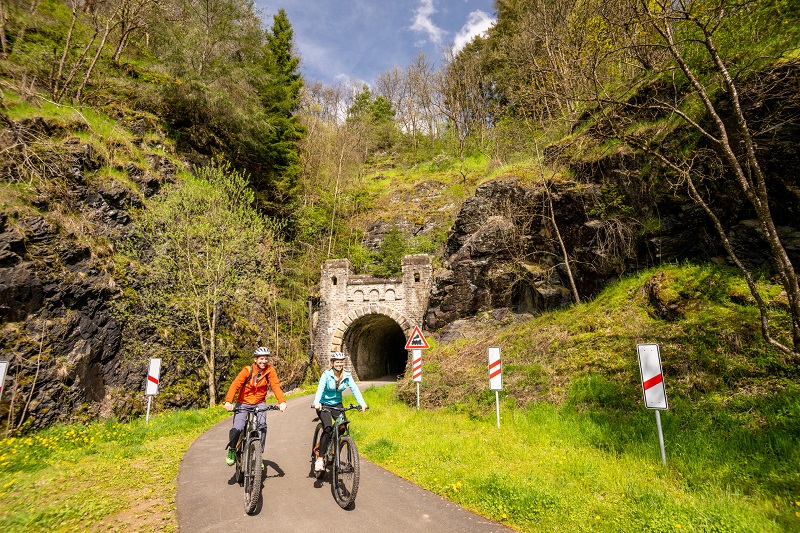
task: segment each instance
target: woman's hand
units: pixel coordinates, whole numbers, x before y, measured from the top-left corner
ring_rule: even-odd
[[[229,411],[233,411],[234,407],[234,405],[233,404],[229,402],[225,402],[224,405],[225,410],[231,412]]]
[[[287,406],[286,402],[281,402],[279,405],[279,409],[282,413],[283,412],[285,411]]]
[[[364,412],[362,411],[366,411],[368,408],[368,406],[366,404],[364,405],[359,406],[359,411]]]

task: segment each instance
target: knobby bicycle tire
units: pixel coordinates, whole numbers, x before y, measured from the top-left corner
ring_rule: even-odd
[[[343,508],[349,507],[355,500],[358,491],[360,471],[358,452],[355,443],[351,437],[347,436],[342,436],[338,443],[338,461],[334,460],[333,475],[333,487],[334,497],[338,505]]]
[[[322,423],[318,423],[315,430],[311,448],[311,472],[314,477],[318,479],[324,475],[324,469],[321,471],[316,471],[314,467],[316,456],[315,451],[314,451],[319,444],[323,429]],[[324,451],[319,452],[324,456]]]
[[[244,482],[244,454],[240,447],[243,448],[244,444],[240,442],[241,444],[237,443],[237,448],[235,454],[235,482],[242,486],[243,486]]]
[[[244,496],[245,510],[247,514],[252,514],[255,510],[261,494],[262,470],[262,455],[260,439],[254,438],[248,441],[246,453],[247,463],[245,466],[245,487]]]

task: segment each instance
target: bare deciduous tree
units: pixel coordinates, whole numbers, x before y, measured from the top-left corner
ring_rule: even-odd
[[[731,38],[731,28],[740,32],[742,23],[749,23],[758,5],[730,0],[715,0],[708,2],[658,0],[654,2],[639,1],[635,16],[626,23],[644,28],[646,34],[660,38],[652,44],[668,54],[672,61],[663,67],[671,69],[678,83],[672,98],[653,95],[643,102],[614,101],[620,106],[651,110],[680,121],[699,134],[713,147],[715,157],[724,165],[719,179],[730,179],[750,204],[758,220],[762,235],[769,247],[771,259],[788,299],[792,322],[789,336],[792,340],[792,347],[781,344],[770,332],[767,311],[749,272],[733,252],[720,220],[709,207],[714,200],[701,194],[697,181],[709,178],[700,167],[693,165],[694,157],[664,152],[660,146],[661,128],[654,128],[650,135],[627,132],[620,128],[615,129],[620,137],[630,144],[653,154],[676,173],[688,189],[690,195],[711,218],[731,259],[743,272],[754,298],[761,308],[762,332],[766,340],[790,355],[800,356],[800,289],[795,269],[780,238],[771,210],[767,179],[756,151],[754,132],[742,106],[740,87],[741,80],[752,78],[769,65],[768,54],[779,54],[787,49],[758,50],[764,55],[749,62],[726,58],[718,45],[718,38]],[[689,105],[689,96],[695,99],[699,106]],[[680,83],[685,83],[689,91],[681,92]]]

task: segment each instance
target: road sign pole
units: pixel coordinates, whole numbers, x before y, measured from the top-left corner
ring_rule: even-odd
[[[664,441],[661,422],[660,417],[660,410],[656,409],[655,411],[657,424],[659,441],[662,460],[663,465],[666,467],[666,461]]]
[[[499,391],[495,389],[496,401],[496,411],[497,427],[500,428],[500,417],[499,396]]]
[[[412,378],[415,383],[416,381],[417,405],[417,411],[420,407],[420,383],[422,379],[422,349],[412,349]]]
[[[146,424],[150,423],[149,422],[149,417],[151,406],[152,396],[148,396],[148,401],[146,415]]]

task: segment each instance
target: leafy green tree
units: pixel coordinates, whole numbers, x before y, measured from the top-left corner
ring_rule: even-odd
[[[143,311],[149,324],[155,325],[172,349],[168,350],[170,358],[179,353],[181,359],[193,362],[206,382],[209,404],[214,406],[217,396],[218,360],[224,357],[219,348],[223,317],[229,307],[248,308],[255,300],[268,299],[268,292],[275,273],[275,257],[279,250],[275,225],[252,208],[254,193],[248,188],[246,176],[234,170],[227,164],[215,164],[198,170],[196,177],[189,178],[152,205],[145,213],[133,242],[135,247],[133,254],[143,262],[142,283],[140,294]]]
[[[367,150],[384,149],[390,146],[396,133],[396,127],[394,121],[396,113],[390,101],[382,95],[373,95],[366,83],[354,97],[352,102],[347,111],[347,123],[352,126],[361,128],[368,143]]]

